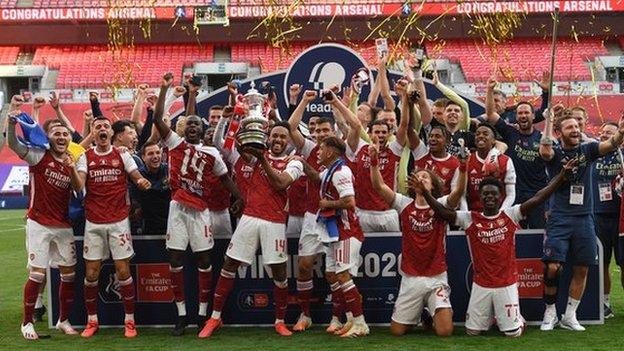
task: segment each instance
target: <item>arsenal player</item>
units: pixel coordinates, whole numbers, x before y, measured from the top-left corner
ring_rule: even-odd
[[[357,201],[358,215],[362,228],[366,232],[395,232],[400,230],[397,212],[387,204],[383,200],[372,188],[369,171],[370,165],[369,144],[360,138],[363,128],[361,123],[339,99],[333,99],[332,104],[346,119],[351,129],[347,138],[347,156],[353,165],[355,178],[355,185],[358,189],[356,203]],[[395,138],[391,140],[390,127],[384,120],[375,120],[369,124],[369,135],[377,137],[381,146],[379,153],[379,163],[384,182],[393,189],[397,189],[397,174],[403,149],[407,142],[407,131],[410,117],[401,119]]]
[[[168,73],[163,76],[160,92],[154,114],[155,125],[169,150],[170,180],[172,195],[168,220],[166,244],[169,254],[171,285],[178,312],[178,320],[172,334],[178,336],[183,334],[187,325],[184,289],[183,262],[186,250],[189,245],[194,254],[198,270],[199,292],[199,319],[198,324],[201,328],[205,321],[212,279],[211,252],[214,242],[206,196],[215,176],[237,199],[232,205],[233,212],[238,212],[243,202],[239,191],[227,174],[227,168],[216,149],[211,147],[205,147],[201,144],[202,132],[202,121],[198,116],[190,115],[184,119],[184,138],[173,132],[163,120],[164,106],[167,92],[173,81],[172,73]]]
[[[530,211],[541,204],[566,181],[566,172],[571,171],[578,162],[574,159],[569,161],[554,179],[545,187],[524,203],[501,209],[500,205],[503,195],[504,187],[500,179],[489,177],[481,181],[479,185],[480,200],[483,205],[483,211],[456,211],[449,209],[435,199],[431,192],[419,178],[411,176],[410,181],[417,192],[423,196],[429,205],[441,219],[464,228],[467,235],[474,268],[473,283],[466,319],[466,330],[469,335],[477,335],[489,329],[494,319],[498,327],[507,337],[521,337],[524,327],[524,321],[520,313],[517,280],[517,269],[515,245],[515,231],[520,228],[518,223]]]
[[[288,301],[288,290],[286,266],[287,258],[287,244],[285,235],[287,218],[287,188],[303,174],[303,165],[297,160],[288,161],[286,149],[290,140],[290,126],[283,122],[277,122],[271,128],[269,135],[269,148],[268,152],[246,146],[241,149],[242,155],[247,154],[253,168],[251,179],[253,186],[246,195],[246,207],[230,242],[214,295],[213,314],[199,334],[199,338],[207,338],[222,325],[221,313],[234,284],[237,269],[241,264],[250,265],[254,259],[259,245],[262,250],[263,263],[271,268],[274,284],[275,318],[275,331],[282,336],[289,336],[293,334],[284,323]]]
[[[370,178],[374,189],[386,202],[398,211],[402,230],[402,257],[401,266],[402,278],[398,297],[395,305],[390,328],[391,333],[398,336],[406,333],[411,326],[418,324],[423,308],[427,307],[433,317],[434,329],[438,336],[450,336],[453,330],[452,311],[450,300],[450,288],[448,284],[445,246],[448,223],[439,217],[434,216],[434,211],[430,208],[422,194],[413,188],[409,189],[412,194],[408,197],[396,192],[384,183],[379,167],[378,146],[373,138],[374,143],[369,149],[371,160]],[[452,209],[457,208],[465,191],[466,185],[466,158],[459,168],[458,182],[449,194],[444,194],[442,179],[432,170],[424,168],[416,170],[413,174],[434,197],[445,206]]]
[[[310,309],[310,304],[313,288],[313,267],[318,255],[326,253],[326,248],[320,239],[321,229],[317,221],[320,197],[320,182],[307,181],[306,198],[306,211],[304,215],[298,248],[297,298],[301,309],[301,313],[297,322],[293,328],[294,331],[303,331],[311,327],[312,323]],[[289,121],[293,143],[308,166],[320,173],[325,167],[318,162],[318,152],[320,143],[328,137],[336,135],[333,122],[329,119],[322,117],[314,118],[314,130],[309,131],[314,135],[316,142],[306,139],[298,129],[299,124],[308,104],[315,100],[317,96],[316,91],[309,90],[304,92],[301,100],[292,114]],[[340,319],[344,313],[344,300],[338,279],[333,272],[326,272],[325,276],[330,286],[333,309],[332,318],[326,332],[333,333],[341,329],[342,325]]]
[[[111,141],[113,132],[110,121],[104,117],[99,117],[94,120],[92,127],[96,136],[95,146],[81,155],[76,165],[81,184],[86,189],[85,204],[86,223],[85,227],[83,256],[86,262],[85,267],[84,295],[88,316],[87,326],[81,335],[87,338],[93,336],[99,329],[97,316],[98,282],[102,261],[108,259],[111,254],[115,264],[116,277],[119,283],[125,314],[125,336],[131,338],[137,335],[134,320],[134,285],[130,270],[129,261],[134,254],[128,218],[130,207],[126,173],[141,191],[150,189],[150,182],[143,178],[129,152],[123,152],[112,146]]]
[[[447,146],[451,142],[451,137],[446,127],[438,125],[432,126],[428,136],[428,146],[423,142],[418,135],[416,135],[417,141],[415,149],[412,152],[415,162],[415,169],[425,169],[430,170],[438,176],[442,182],[442,195],[447,195],[451,192],[452,186],[457,180],[459,173],[459,167],[460,163],[458,159],[447,152]]]
[[[46,269],[51,261],[59,267],[61,279],[59,290],[60,313],[56,328],[65,334],[72,335],[77,334],[69,322],[69,316],[74,298],[74,289],[76,257],[73,232],[68,213],[71,190],[80,190],[80,181],[72,160],[67,151],[71,138],[70,130],[59,123],[49,128],[47,135],[50,145],[50,150],[27,147],[17,140],[15,129],[17,111],[10,114],[7,139],[9,146],[18,156],[29,164],[30,184],[30,199],[26,227],[29,276],[24,289],[24,318],[20,329],[25,339],[32,340],[40,338],[33,326],[33,313],[40,286],[45,280]]]
[[[320,194],[318,220],[321,224],[319,228],[319,238],[327,247],[326,262],[326,271],[335,274],[339,282],[344,299],[347,315],[347,321],[341,329],[333,332],[342,337],[355,337],[368,335],[370,331],[364,319],[362,307],[362,298],[352,278],[357,275],[359,263],[359,253],[364,237],[355,210],[355,203],[354,178],[352,172],[343,159],[346,151],[346,145],[341,139],[332,136],[324,139],[320,144],[317,157],[320,165],[324,166],[324,170],[320,173],[315,171],[311,166],[305,164],[305,171],[311,182],[320,182]]]
[[[479,212],[483,210],[483,206],[480,196],[480,184],[482,180],[488,177],[493,177],[499,180],[503,185],[502,194],[502,208],[509,208],[513,205],[515,198],[515,188],[516,178],[515,169],[513,163],[509,157],[499,152],[495,147],[496,141],[494,128],[488,124],[482,124],[476,129],[475,138],[476,152],[470,156],[467,167],[468,183],[466,198],[469,210]]]

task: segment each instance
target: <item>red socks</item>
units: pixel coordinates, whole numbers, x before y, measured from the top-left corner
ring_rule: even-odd
[[[120,287],[120,291],[122,296],[124,308],[124,312],[127,314],[133,314],[135,307],[134,301],[135,297],[135,288],[133,283],[133,279],[130,275],[130,277],[123,281],[119,281]]]
[[[68,319],[70,314],[72,305],[73,305],[75,294],[75,272],[70,274],[61,274],[61,282],[59,288],[59,300],[60,304],[59,313],[59,320],[64,321]]]
[[[352,280],[342,284],[342,289],[344,296],[345,301],[347,310],[348,310],[352,313],[355,318],[363,314],[362,306],[361,297],[358,290],[356,286]]]
[[[280,320],[284,320],[286,313],[288,302],[288,287],[287,280],[282,282],[274,281],[275,286],[274,287],[273,295],[275,303],[275,311],[276,319]]]
[[[234,285],[235,273],[223,270],[222,270],[216,286],[214,295],[213,312],[221,312],[230,293]]]
[[[199,303],[209,303],[209,297],[211,289],[212,279],[212,269],[210,266],[208,269],[202,269],[198,268],[199,295]]]
[[[23,325],[33,322],[33,317],[35,305],[38,295],[40,286],[43,282],[45,278],[45,274],[32,271],[34,272],[30,272],[29,277],[25,285],[24,290],[23,300],[24,314]]]
[[[340,319],[344,315],[345,311],[345,306],[344,295],[341,289],[339,282],[335,282],[330,285],[332,297],[332,305],[333,303],[332,315]]]
[[[301,281],[297,280],[297,299],[301,309],[301,312],[306,316],[310,317],[310,302],[312,294],[313,288],[313,280]]]
[[[97,309],[98,287],[98,281],[90,282],[85,279],[84,282],[84,298],[86,310],[88,315],[97,315]]]
[[[177,267],[170,267],[170,273],[171,283],[170,287],[171,287],[174,297],[175,302],[180,302],[185,301],[184,284],[183,266]]]

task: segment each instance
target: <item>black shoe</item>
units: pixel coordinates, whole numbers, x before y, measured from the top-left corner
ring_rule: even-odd
[[[605,304],[604,305],[604,317],[605,319],[609,319],[614,317],[614,314],[610,306]]]
[[[206,323],[207,319],[208,321],[208,316],[198,315],[197,320],[197,325],[200,330],[203,328]]]
[[[179,316],[176,324],[172,332],[173,337],[174,336],[180,336],[184,335],[186,326],[187,326],[186,316]]]
[[[36,322],[38,322],[43,321],[43,317],[46,313],[47,312],[47,308],[43,304],[42,307],[34,309],[33,317],[33,321]]]

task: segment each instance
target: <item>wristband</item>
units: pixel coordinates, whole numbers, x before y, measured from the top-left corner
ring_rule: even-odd
[[[551,138],[547,137],[543,137],[540,141],[540,145],[553,145],[553,140]]]

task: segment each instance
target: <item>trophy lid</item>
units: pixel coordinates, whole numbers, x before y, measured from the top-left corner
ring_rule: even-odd
[[[256,89],[255,88],[255,82],[253,81],[251,81],[250,86],[250,88],[244,96],[246,100],[249,100],[249,98],[255,98],[257,99],[263,97],[263,95]]]

